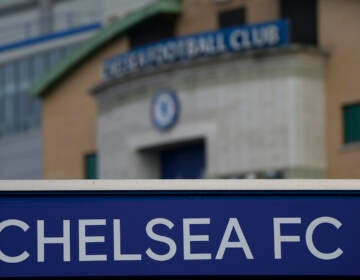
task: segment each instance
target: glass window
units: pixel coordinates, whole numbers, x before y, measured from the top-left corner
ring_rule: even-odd
[[[20,91],[22,92],[28,90],[28,89],[30,85],[30,62],[28,58],[21,60],[18,65],[19,69],[19,83]]]
[[[0,96],[4,95],[4,67],[2,66],[0,66]]]
[[[85,179],[96,179],[98,178],[97,173],[97,154],[95,153],[92,153],[85,155]]]
[[[170,17],[154,16],[139,23],[130,29],[128,33],[130,42],[131,48],[133,48],[154,42],[160,40],[167,38],[173,37],[175,34],[175,27],[176,17]]]
[[[3,67],[0,67],[0,136],[4,133],[5,125],[5,104],[4,100],[5,96],[4,97],[3,82],[4,78],[3,73]]]
[[[317,25],[318,19],[318,5],[317,0],[304,0],[300,1],[286,0],[280,0],[280,12],[281,18],[285,18],[290,21],[291,37],[293,43],[298,43],[316,45],[318,41],[318,29]]]
[[[12,96],[13,100],[13,129],[16,131],[22,130],[21,127],[21,121],[22,117],[21,110],[21,98],[23,94],[19,92],[14,92],[16,93]]]
[[[64,48],[65,56],[67,56],[73,51],[74,47],[72,46],[68,46]]]
[[[45,73],[46,69],[46,58],[44,54],[39,54],[34,57],[34,66],[33,64],[34,70],[34,77],[35,81],[38,79]]]
[[[55,49],[50,52],[50,68],[54,67],[55,65],[59,63],[62,57],[61,58],[61,53],[59,49]]]
[[[14,99],[12,95],[4,95],[4,100],[3,98],[4,104],[3,103],[4,108],[5,130],[10,132],[13,130],[14,122]]]
[[[7,134],[37,126],[40,124],[41,101],[28,95],[28,90],[33,82],[33,78],[43,75],[46,70],[46,59],[44,54],[34,56],[30,56],[26,58],[8,63],[0,66],[0,135]],[[49,53],[48,58],[50,59]]]
[[[246,23],[246,9],[245,7],[241,7],[239,8],[238,8],[227,11],[220,12],[218,16],[219,26],[221,28],[229,27],[238,25],[242,25]]]
[[[356,104],[347,105],[343,107],[344,130],[344,140],[345,144],[356,142],[360,142],[360,103],[356,103]]]
[[[14,93],[15,91],[15,64],[14,62],[10,62],[10,63],[5,64],[5,69],[4,78],[5,94],[9,95]]]

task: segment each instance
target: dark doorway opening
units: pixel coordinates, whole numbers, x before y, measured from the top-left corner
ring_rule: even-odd
[[[205,152],[205,145],[204,141],[198,141],[200,142],[178,144],[178,145],[167,148],[160,151],[160,179],[199,179],[204,178],[205,174],[206,161]]]

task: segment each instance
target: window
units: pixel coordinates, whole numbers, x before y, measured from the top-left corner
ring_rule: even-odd
[[[0,66],[0,136],[4,133],[5,127],[5,120],[6,122],[5,115],[5,107],[4,84],[4,67]]]
[[[137,47],[157,41],[171,37],[174,37],[175,33],[175,17],[170,15],[159,15],[161,16],[156,16],[145,20],[140,23],[134,27],[129,31],[130,42],[131,48]]]
[[[61,53],[60,49],[55,49],[51,51],[49,55],[50,55],[50,68],[54,67],[56,65],[61,61],[62,57],[61,58]]]
[[[46,63],[45,54],[39,54],[34,57],[34,62],[33,66],[34,76],[35,81],[41,77],[45,72],[46,67]]]
[[[97,169],[97,154],[95,153],[92,153],[85,155],[85,179],[96,179],[98,178]]]
[[[238,25],[242,25],[246,23],[246,9],[245,7],[241,7],[232,10],[220,12],[218,16],[219,26],[221,28],[229,27]]]
[[[344,106],[343,108],[344,130],[344,143],[347,144],[356,142],[360,142],[360,103],[356,103],[358,104],[353,104]]]
[[[5,90],[4,87],[5,79],[4,75],[5,69],[4,71],[4,66],[0,65],[0,96],[4,95]]]
[[[21,92],[25,92],[29,88],[30,84],[30,73],[31,71],[29,61],[28,59],[24,59],[20,61],[18,67],[19,65],[19,84],[20,90]]]
[[[288,0],[281,0],[280,5],[281,17],[289,20],[290,22],[291,34],[292,42],[306,44],[317,45],[317,0],[304,0],[300,1]]]
[[[4,77],[5,93],[9,95],[14,94],[15,90],[15,64],[14,62],[10,62],[5,65]]]

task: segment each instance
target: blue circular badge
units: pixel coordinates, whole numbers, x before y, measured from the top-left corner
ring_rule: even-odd
[[[177,121],[179,115],[180,107],[179,101],[175,92],[171,90],[162,90],[155,94],[151,103],[151,117],[153,125],[160,130],[166,130],[172,127]]]

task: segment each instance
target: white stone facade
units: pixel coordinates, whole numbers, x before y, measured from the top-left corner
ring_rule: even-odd
[[[206,152],[206,178],[219,178],[264,171],[283,170],[286,177],[322,177],[325,169],[324,120],[324,56],[316,50],[280,51],[266,52],[256,55],[230,55],[194,62],[189,62],[141,74],[106,85],[99,86],[95,91],[99,111],[98,126],[98,146],[100,178],[156,178],[160,175],[157,152],[163,146],[201,139],[205,142]],[[150,105],[152,96],[163,88],[170,88],[176,91],[181,104],[180,116],[177,124],[169,132],[160,132],[152,125],[150,117]]]

